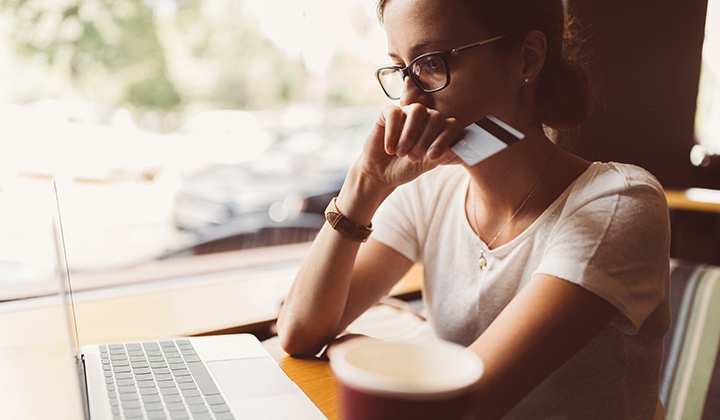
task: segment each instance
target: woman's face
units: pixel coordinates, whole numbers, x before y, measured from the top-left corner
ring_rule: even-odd
[[[450,83],[444,90],[426,94],[408,76],[405,80],[403,95],[400,100],[401,105],[418,103],[441,112],[447,117],[454,117],[464,125],[468,125],[487,115],[492,115],[512,125],[519,106],[520,78],[517,74],[518,54],[498,54],[489,43],[469,49],[449,58]],[[388,53],[395,65],[406,66],[419,55],[435,51],[446,51],[490,38],[498,34],[489,34],[450,0],[389,0],[384,11],[384,22],[389,48]]]

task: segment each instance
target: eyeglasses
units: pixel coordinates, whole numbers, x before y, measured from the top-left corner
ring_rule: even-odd
[[[501,39],[504,35],[462,46],[448,51],[441,51],[426,53],[415,58],[405,67],[396,66],[382,67],[377,70],[375,74],[385,94],[392,100],[397,100],[401,97],[404,85],[404,80],[409,75],[420,89],[427,93],[437,92],[447,87],[450,82],[450,74],[447,62],[449,58],[454,56],[463,51]]]

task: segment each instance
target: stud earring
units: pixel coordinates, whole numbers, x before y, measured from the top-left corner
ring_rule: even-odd
[[[530,81],[529,77],[525,77],[524,79],[524,83],[529,83]]]

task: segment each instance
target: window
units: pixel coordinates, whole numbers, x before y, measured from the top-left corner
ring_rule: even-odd
[[[716,0],[709,0],[706,21],[705,35],[702,52],[702,59],[695,126],[698,143],[692,150],[691,159],[696,166],[704,165],[709,162],[708,157],[712,155],[720,155],[720,3]]]
[[[322,223],[322,211],[343,180],[381,106],[387,102],[372,74],[386,59],[385,37],[374,15],[372,1],[219,0],[75,0],[27,2],[0,0],[0,69],[0,117],[4,133],[0,148],[0,291],[0,301],[55,292],[52,276],[56,261],[49,221],[49,179],[57,178],[70,267],[77,287],[88,288],[157,278],[158,266],[167,263],[174,275],[208,269],[228,269],[230,262],[251,264],[299,254],[257,251],[272,245],[308,242]],[[229,251],[239,253],[253,251],[250,257],[236,256],[200,266],[187,257]]]

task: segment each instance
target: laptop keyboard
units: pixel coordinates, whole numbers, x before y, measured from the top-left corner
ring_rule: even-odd
[[[200,361],[189,340],[169,340],[165,341],[101,345],[100,350],[108,393],[112,408],[113,419],[144,419],[157,420],[161,419],[182,420],[235,420],[204,364]]]

